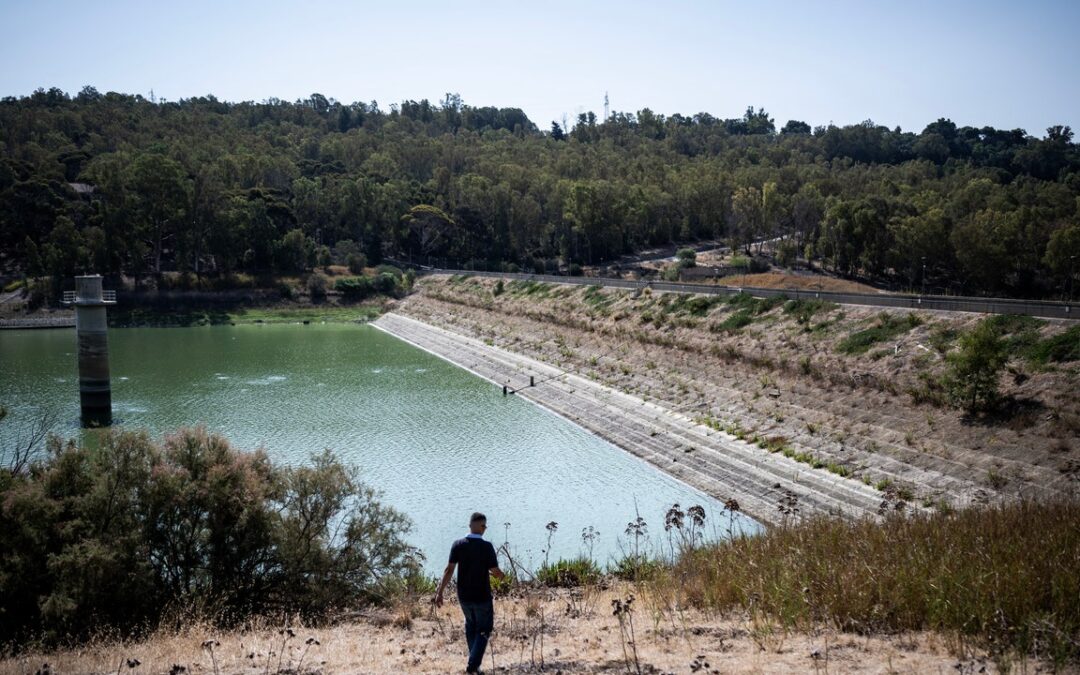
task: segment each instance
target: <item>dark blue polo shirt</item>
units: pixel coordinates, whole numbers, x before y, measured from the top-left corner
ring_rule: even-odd
[[[448,562],[457,564],[457,592],[460,603],[477,603],[492,601],[489,576],[489,570],[498,566],[496,551],[491,543],[482,539],[479,535],[471,535],[453,542]]]

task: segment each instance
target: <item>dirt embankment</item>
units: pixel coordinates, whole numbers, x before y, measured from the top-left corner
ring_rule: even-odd
[[[689,609],[673,610],[628,586],[608,589],[591,588],[562,591],[536,590],[496,600],[496,626],[483,667],[485,672],[516,673],[734,673],[859,672],[863,673],[998,672],[994,662],[981,650],[971,649],[963,640],[927,633],[871,636],[848,634],[825,627],[792,632],[762,617],[740,616],[721,617]],[[0,673],[115,673],[118,669],[129,673],[217,673],[313,675],[319,673],[387,674],[464,672],[466,658],[461,611],[453,602],[434,612],[417,602],[386,611],[371,611],[333,628],[308,628],[292,623],[293,636],[280,633],[281,625],[224,633],[199,624],[134,643],[107,641],[68,651],[30,654],[0,662]],[[612,613],[612,601],[637,594],[622,628]]]
[[[1080,483],[1080,361],[1031,360],[1017,351],[1000,383],[1007,401],[994,416],[970,416],[944,403],[937,385],[946,369],[945,359],[961,335],[984,318],[976,315],[882,310],[809,303],[798,305],[741,301],[511,282],[498,289],[496,280],[437,277],[422,280],[416,293],[398,307],[400,313],[501,348],[693,418],[700,425],[794,460],[807,469],[874,487],[884,499],[922,508],[940,508],[1020,496],[1034,497],[1076,492]],[[1028,344],[1064,333],[1068,324],[1025,320],[1010,339]]]

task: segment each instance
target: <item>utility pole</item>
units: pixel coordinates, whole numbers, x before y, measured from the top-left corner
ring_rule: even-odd
[[[926,258],[924,255],[921,259],[922,263],[921,286],[921,295],[925,295],[925,289],[926,267]]]
[[[1072,302],[1073,298],[1074,279],[1075,273],[1075,265],[1076,255],[1071,255],[1069,259],[1070,260],[1069,275],[1069,302]]]

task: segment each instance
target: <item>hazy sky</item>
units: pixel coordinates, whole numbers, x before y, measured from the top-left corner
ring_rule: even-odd
[[[604,91],[609,92],[612,110],[634,112],[646,106],[662,114],[708,112],[718,117],[739,117],[748,105],[764,107],[780,125],[792,117],[815,125],[866,121],[917,131],[940,116],[962,125],[1020,127],[1039,137],[1050,124],[1067,124],[1080,131],[1080,0],[976,1],[794,1],[511,2],[335,2],[106,0],[73,2],[0,0],[0,96],[29,94],[38,87],[58,87],[73,94],[89,83],[99,89],[176,99],[209,94],[228,101],[302,98],[315,91],[344,102],[377,100],[382,108],[404,99],[439,101],[446,92],[458,92],[467,104],[522,108],[540,127],[590,109],[602,115]]]

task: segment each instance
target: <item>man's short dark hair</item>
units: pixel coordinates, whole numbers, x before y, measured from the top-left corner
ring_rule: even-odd
[[[486,517],[483,513],[479,512],[474,512],[470,519],[470,525],[476,522],[481,521],[486,522]]]

